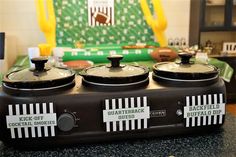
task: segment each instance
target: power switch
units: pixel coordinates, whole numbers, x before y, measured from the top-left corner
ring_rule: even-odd
[[[66,131],[71,131],[75,125],[75,119],[73,115],[69,113],[63,113],[58,119],[58,127],[61,131],[68,132]]]

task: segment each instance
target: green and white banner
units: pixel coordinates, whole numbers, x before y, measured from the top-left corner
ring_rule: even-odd
[[[127,44],[145,43],[150,41],[154,41],[153,31],[150,29],[145,20],[140,5],[139,0],[73,0],[63,0],[57,1],[55,0],[54,3],[57,24],[56,33],[57,46],[59,47],[66,46],[73,47],[76,42],[99,45],[102,44],[112,44],[129,43]],[[150,0],[148,0],[150,5],[152,11],[152,6]]]

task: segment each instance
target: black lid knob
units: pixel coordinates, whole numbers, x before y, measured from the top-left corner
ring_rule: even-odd
[[[36,58],[32,58],[31,61],[34,65],[35,63],[35,71],[40,71],[38,72],[43,71],[45,70],[45,63],[47,63],[48,59],[44,57],[38,57]]]
[[[108,56],[107,59],[111,61],[111,68],[115,68],[120,67],[120,62],[123,58],[123,56],[121,55],[110,55],[112,56]]]
[[[181,64],[190,64],[190,59],[192,58],[192,54],[190,53],[182,52],[178,54],[181,59]]]

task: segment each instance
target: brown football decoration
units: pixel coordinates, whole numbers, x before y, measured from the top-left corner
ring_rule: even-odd
[[[167,61],[171,61],[175,60],[178,56],[177,52],[176,52],[173,50],[169,48],[158,48],[154,50],[151,54],[152,58],[157,61],[160,62]]]
[[[106,24],[110,23],[110,17],[103,13],[99,12],[95,12],[93,15],[93,19],[94,18],[96,22],[98,22],[102,24]]]

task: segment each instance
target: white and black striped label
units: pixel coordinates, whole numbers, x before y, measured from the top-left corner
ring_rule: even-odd
[[[119,131],[135,130],[140,129],[147,128],[147,121],[150,117],[150,108],[148,105],[147,97],[133,97],[129,98],[108,99],[105,100],[105,110],[103,110],[103,122],[106,123],[106,131],[109,132],[114,131],[112,132]]]
[[[55,127],[57,124],[57,117],[55,112],[54,111],[53,107],[53,103],[49,103],[49,104],[45,103],[39,104],[41,103],[38,103],[34,104],[22,104],[8,105],[8,110],[9,114],[10,115],[6,116],[6,120],[7,128],[10,129],[11,133],[11,138],[26,138],[33,137],[31,138],[40,137],[50,137],[55,136]]]
[[[114,25],[114,0],[88,0],[88,20],[89,26],[105,26]]]
[[[236,53],[236,42],[224,42],[223,45],[223,52],[232,53]]]
[[[225,106],[224,95],[222,94],[211,94],[207,95],[189,96],[186,97],[186,105],[184,108],[185,127],[191,127],[202,126],[211,125],[222,124],[223,122],[223,117],[225,114]]]

